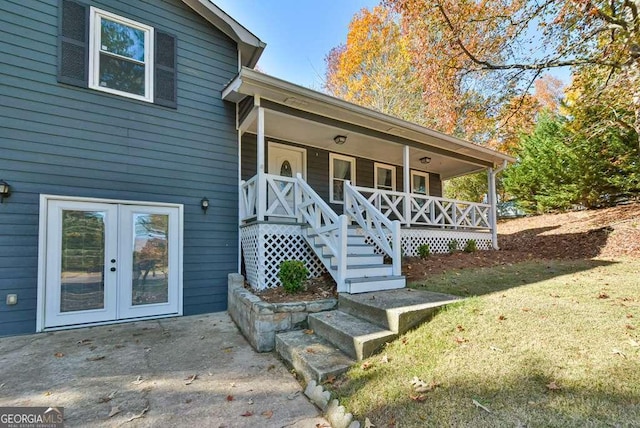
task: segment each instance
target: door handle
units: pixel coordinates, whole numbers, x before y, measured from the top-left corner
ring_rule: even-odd
[[[111,267],[110,270],[111,272],[115,272],[116,270],[116,268],[115,267]]]

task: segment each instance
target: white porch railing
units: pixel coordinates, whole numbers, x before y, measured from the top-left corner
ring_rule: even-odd
[[[387,254],[393,260],[393,275],[397,276],[401,275],[401,226],[398,220],[391,221],[386,214],[383,214],[377,209],[360,193],[346,180],[344,187],[344,211],[352,217],[362,229],[365,235],[371,238],[375,244]]]
[[[296,178],[285,177],[276,175],[264,174],[265,180],[259,184],[257,175],[246,181],[241,181],[240,192],[240,221],[245,222],[249,220],[267,217],[277,217],[282,218],[297,219],[296,206]],[[265,205],[266,209],[264,213],[258,213],[258,198],[264,194],[266,198]]]
[[[491,204],[485,204],[441,198],[432,196],[359,187],[353,187],[356,191],[363,195],[373,206],[388,218],[399,221],[408,226],[429,226],[445,228],[491,229],[490,222]]]
[[[347,291],[345,283],[347,267],[347,232],[348,220],[346,215],[337,215],[329,206],[304,180],[299,173],[297,179],[298,198],[297,206],[300,219],[309,224],[312,233],[307,232],[303,235],[310,241],[317,237],[316,244],[321,243],[328,249],[329,257],[319,257],[329,272],[337,270],[335,278],[339,292]],[[332,256],[337,261],[337,269],[330,265]]]

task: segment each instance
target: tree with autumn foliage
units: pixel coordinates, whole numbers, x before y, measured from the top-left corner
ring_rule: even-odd
[[[579,72],[582,67],[596,68],[608,78],[601,81],[601,90],[606,91],[608,86],[621,81],[628,82],[629,99],[628,110],[634,112],[630,122],[618,123],[622,128],[630,127],[635,131],[636,141],[640,135],[640,2],[636,0],[450,0],[435,2],[423,0],[386,0],[386,4],[401,14],[404,25],[411,28],[418,40],[425,42],[418,46],[428,52],[436,47],[444,49],[467,73],[485,75],[490,74],[503,86],[494,88],[507,99],[516,94],[524,95],[545,69],[570,66]]]

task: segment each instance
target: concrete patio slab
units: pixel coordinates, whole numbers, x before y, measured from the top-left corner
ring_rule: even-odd
[[[125,424],[129,427],[182,426],[215,427],[329,427],[328,423],[305,397],[299,384],[272,353],[256,353],[246,341],[226,313],[204,315],[85,328],[24,336],[0,338],[0,406],[39,406],[64,407],[65,426],[119,426]]]

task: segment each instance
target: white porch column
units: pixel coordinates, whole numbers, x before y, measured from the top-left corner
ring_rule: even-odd
[[[492,242],[492,246],[495,250],[499,249],[498,245],[497,232],[497,206],[496,183],[496,174],[493,169],[494,168],[489,168],[487,173],[488,175],[488,203],[490,204],[489,223],[491,228]]]
[[[410,165],[409,146],[405,145],[403,148],[403,192],[405,193],[403,210],[404,212],[404,221],[407,227],[410,227],[411,219],[411,206],[410,195],[411,191],[410,176]]]
[[[260,100],[257,96],[254,102],[258,105],[257,140],[257,210],[257,221],[264,221],[267,201],[267,194],[265,172],[265,156],[264,113],[264,108],[259,106]]]

